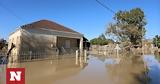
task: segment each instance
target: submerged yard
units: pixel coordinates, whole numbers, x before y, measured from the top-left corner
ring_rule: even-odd
[[[47,60],[30,62],[26,62],[22,63],[14,64],[14,67],[24,67],[26,70],[26,84],[160,84],[160,79],[159,81],[160,75],[160,61],[158,61],[157,56],[152,55],[136,56],[131,55],[127,56],[122,56],[118,58],[103,56],[89,55],[86,63],[82,58],[76,65],[76,60],[74,57],[57,59],[58,60]],[[4,84],[5,82],[5,72],[4,74],[5,69],[5,65],[1,65],[0,84]]]

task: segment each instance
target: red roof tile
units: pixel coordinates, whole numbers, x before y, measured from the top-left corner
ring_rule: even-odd
[[[77,33],[79,33],[75,31],[62,25],[58,24],[58,23],[47,20],[39,20],[41,21],[37,21],[29,24],[27,24],[20,27],[24,29],[35,28],[47,28],[59,31],[68,32]]]

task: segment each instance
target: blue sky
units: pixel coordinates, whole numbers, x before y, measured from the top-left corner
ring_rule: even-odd
[[[42,19],[46,19],[54,21],[63,25],[71,28],[83,34],[89,39],[91,39],[100,35],[100,34],[105,32],[108,23],[113,21],[113,16],[115,15],[101,6],[94,0],[1,0],[0,3],[0,37],[3,38],[8,39],[9,34],[14,31],[15,31],[18,26],[36,21]],[[146,18],[148,23],[146,26],[147,31],[146,36],[146,38],[151,38],[158,34],[160,35],[160,29],[159,25],[160,21],[160,5],[159,7],[160,0],[98,0],[107,5],[116,12],[119,10],[130,10],[130,9],[138,7],[144,10]]]

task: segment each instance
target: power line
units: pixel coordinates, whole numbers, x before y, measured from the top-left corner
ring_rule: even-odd
[[[109,7],[98,0],[95,1],[103,7],[106,8],[106,9],[114,14],[116,13]]]
[[[0,7],[2,8],[10,14],[12,15],[19,20],[24,23],[25,22],[22,18],[17,15],[10,9],[4,5],[5,4],[0,3]]]

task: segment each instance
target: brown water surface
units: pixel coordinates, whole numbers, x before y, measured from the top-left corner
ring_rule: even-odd
[[[41,61],[27,62],[15,64],[11,67],[24,67],[26,70],[26,84],[160,84],[160,82],[156,80],[159,80],[153,77],[155,77],[154,72],[150,72],[153,70],[148,71],[147,67],[151,66],[149,61],[154,60],[149,58],[154,57],[153,54],[151,57],[143,56],[125,56],[118,58],[114,58],[103,56],[99,56],[89,55],[87,62],[83,62],[85,61],[83,59],[76,64],[76,59],[74,58],[67,58],[55,60],[47,60]],[[152,82],[148,81],[151,80]],[[160,68],[157,69],[160,70]],[[157,76],[160,77],[160,75]]]

